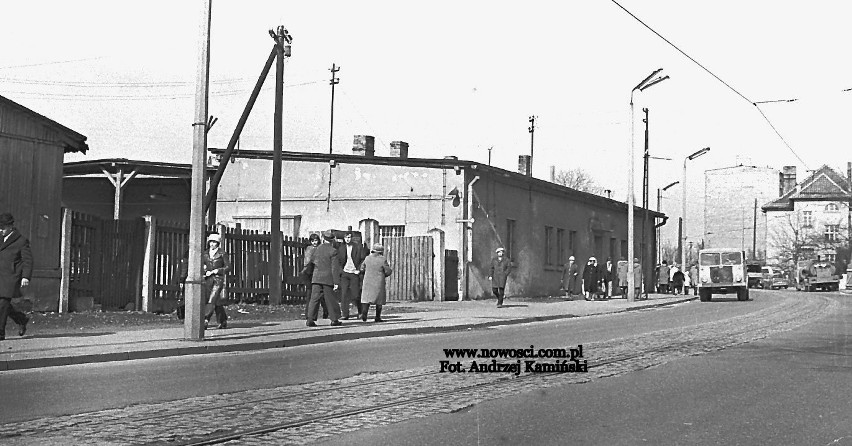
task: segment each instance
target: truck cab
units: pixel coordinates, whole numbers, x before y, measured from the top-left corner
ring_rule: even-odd
[[[704,249],[699,252],[699,282],[698,286],[700,301],[707,302],[711,300],[713,294],[726,294],[736,292],[738,300],[745,301],[749,299],[748,278],[744,251],[732,248],[717,248],[715,249]]]

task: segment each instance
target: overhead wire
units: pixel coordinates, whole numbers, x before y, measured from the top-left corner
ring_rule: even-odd
[[[762,111],[757,102],[751,100],[737,90],[728,83],[722,79],[665,37],[651,27],[615,0],[610,0],[616,5],[625,12],[653,33],[672,47],[684,56],[720,82],[737,95],[757,109],[779,138],[796,158],[807,168],[809,168],[807,164],[785,139],[766,115]]]

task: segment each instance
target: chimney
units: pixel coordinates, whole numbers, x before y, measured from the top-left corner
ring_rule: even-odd
[[[781,196],[782,196],[795,188],[796,184],[796,166],[784,166],[780,175],[779,190]]]
[[[524,175],[529,175],[530,157],[529,155],[519,155],[518,162],[518,172]]]
[[[354,135],[353,148],[352,150],[354,155],[369,157],[375,157],[374,144],[375,139],[373,136],[365,135]]]
[[[550,181],[553,183],[557,182],[556,181],[556,166],[552,165],[550,167]]]
[[[407,142],[399,141],[392,141],[390,144],[390,151],[391,157],[397,157],[403,159],[408,159],[408,150],[409,146]]]

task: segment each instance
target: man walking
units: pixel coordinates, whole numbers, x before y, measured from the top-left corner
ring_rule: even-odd
[[[505,288],[509,272],[510,272],[511,264],[510,260],[504,256],[505,249],[501,247],[496,249],[496,257],[492,258],[489,279],[492,284],[492,291],[497,299],[497,307],[502,309],[504,294],[505,296]]]
[[[19,326],[19,336],[25,335],[29,319],[24,313],[17,310],[12,306],[11,299],[20,295],[20,289],[29,285],[33,267],[33,260],[28,240],[14,227],[14,217],[9,213],[2,213],[0,217],[0,262],[0,340],[4,340],[7,317],[12,318]]]
[[[357,314],[361,314],[361,302],[360,298],[361,288],[361,277],[359,268],[365,257],[364,252],[361,245],[354,244],[352,241],[352,233],[348,232],[344,237],[344,244],[339,247],[337,253],[337,258],[342,269],[340,280],[341,300],[342,319],[347,320],[350,316],[350,305],[352,302],[356,306]]]
[[[316,326],[320,299],[324,300],[328,309],[332,327],[342,325],[339,319],[340,315],[340,306],[335,294],[339,286],[340,274],[340,264],[337,258],[337,250],[332,246],[331,242],[334,238],[332,230],[327,230],[322,233],[323,243],[314,250],[310,260],[314,267],[311,282],[311,295],[306,316],[306,325],[310,327]]]

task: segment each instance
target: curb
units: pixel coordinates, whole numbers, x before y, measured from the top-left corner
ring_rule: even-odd
[[[474,324],[430,327],[411,327],[371,332],[337,333],[298,339],[252,342],[222,345],[198,345],[157,349],[82,355],[23,359],[0,360],[0,371],[20,370],[47,367],[123,361],[206,354],[264,350],[352,340],[415,334],[428,334],[461,331],[499,326],[505,326],[608,314],[615,314],[673,305],[696,300],[697,296],[666,302],[602,313],[596,313],[580,316],[570,314],[522,317],[515,319],[483,322]]]

